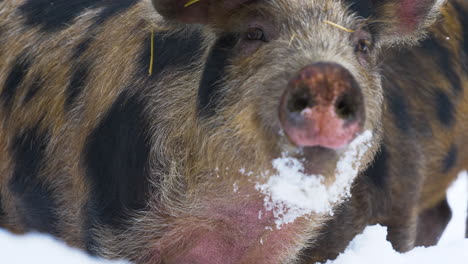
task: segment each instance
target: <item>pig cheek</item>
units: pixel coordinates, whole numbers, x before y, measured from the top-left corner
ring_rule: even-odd
[[[238,55],[240,59],[245,58],[245,59],[253,55],[254,55],[262,45],[264,45],[264,42],[260,41],[256,41],[242,40],[238,47]]]
[[[215,263],[238,263],[248,248],[253,243],[258,242],[260,238],[265,231],[265,227],[269,224],[268,220],[272,217],[271,213],[265,211],[261,202],[255,202],[252,204],[237,204],[226,205],[214,204],[208,205],[209,209],[201,214],[209,215],[211,219],[215,219],[219,223],[209,228],[203,228],[195,232],[189,232],[186,236],[187,244],[186,249],[180,252],[174,252],[167,256],[163,256],[164,263],[198,263],[202,264]],[[260,211],[264,217],[259,218]],[[187,225],[198,225],[192,222]],[[195,219],[202,219],[202,217],[198,217]]]
[[[360,65],[366,68],[369,68],[370,66],[370,64],[369,59],[370,59],[368,54],[357,54],[357,58]]]
[[[188,263],[233,263],[237,260],[233,257],[242,254],[242,248],[234,247],[225,241],[220,235],[216,234],[207,234],[197,241],[196,246],[192,248],[185,254],[181,256],[177,256],[173,259],[169,260],[168,263],[181,263],[179,264]]]

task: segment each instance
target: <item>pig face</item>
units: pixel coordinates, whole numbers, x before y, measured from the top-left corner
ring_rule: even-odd
[[[307,174],[320,174],[333,181],[336,163],[354,138],[368,130],[379,136],[382,96],[375,60],[377,49],[370,27],[363,17],[348,8],[347,4],[335,1],[265,1],[239,2],[224,8],[205,1],[206,9],[198,10],[207,12],[199,22],[208,24],[205,28],[213,36],[198,89],[198,123],[206,130],[206,134],[217,134],[210,145],[221,145],[231,141],[230,151],[220,149],[203,153],[215,153],[218,164],[227,159],[232,164],[230,157],[255,155],[255,164],[237,164],[233,167],[255,172],[268,170],[273,159],[286,155],[301,159]],[[193,14],[178,19],[185,22],[194,20],[197,16]],[[203,7],[204,3],[200,1],[186,8]],[[218,7],[220,13],[211,14]],[[229,153],[228,157],[222,157],[222,153]],[[214,166],[222,169],[227,165]],[[260,163],[258,157],[265,157]],[[238,155],[231,154],[238,151]]]
[[[365,131],[369,131],[374,135],[371,150],[362,157],[362,168],[368,163],[379,144],[383,96],[378,69],[378,55],[385,46],[411,44],[421,36],[424,28],[432,22],[442,1],[330,1],[326,0],[308,1],[248,1],[244,0],[228,1],[203,0],[194,2],[154,0],[153,4],[162,15],[177,22],[202,24],[205,33],[211,39],[198,89],[197,108],[197,122],[203,130],[202,135],[216,135],[197,146],[200,150],[196,160],[205,159],[208,164],[202,167],[223,169],[230,166],[258,174],[271,168],[271,160],[285,155],[300,159],[306,174],[323,175],[327,184],[335,180],[337,163],[354,139]],[[240,156],[249,157],[237,165],[234,159]],[[245,161],[256,161],[252,165]]]
[[[161,243],[166,245],[160,249],[167,263],[187,263],[191,260],[208,263],[214,259],[226,263],[281,263],[291,261],[335,205],[344,198],[358,172],[369,163],[380,143],[383,95],[378,68],[378,56],[381,49],[395,44],[409,45],[422,36],[422,29],[431,23],[443,1],[335,1],[323,0],[221,1],[201,0],[196,2],[153,0],[154,7],[167,19],[186,24],[201,24],[209,43],[198,88],[195,122],[199,129],[190,138],[197,138],[188,159],[185,174],[188,194],[192,209],[188,214],[197,224],[186,224],[183,216],[178,218],[183,228],[176,232],[179,236],[163,239]],[[281,175],[285,167],[291,169],[287,173],[299,175],[294,191],[309,193],[306,197],[319,206],[309,206],[293,200],[291,205],[280,189],[297,178],[286,178]],[[168,250],[182,240],[183,255]],[[188,233],[197,243],[192,243],[179,237]],[[351,166],[342,165],[351,158]],[[314,187],[302,188],[301,184]]]

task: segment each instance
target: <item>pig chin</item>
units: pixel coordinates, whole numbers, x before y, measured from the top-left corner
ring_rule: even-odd
[[[302,148],[295,147],[291,150],[284,151],[278,156],[286,156],[295,158],[301,163],[303,167],[302,172],[307,175],[320,175],[327,179],[333,180],[337,163],[339,159],[343,154],[347,148],[345,147],[339,150],[336,150],[325,147],[316,146],[312,147],[300,147]]]
[[[301,249],[299,245],[303,244],[308,237],[308,231],[314,229],[314,225],[308,220],[301,218],[292,223],[284,225],[279,229],[275,228],[273,212],[265,209],[261,196],[256,195],[254,200],[237,203],[212,206],[206,213],[209,217],[210,225],[207,229],[206,224],[195,221],[185,223],[183,229],[192,227],[194,230],[186,230],[185,248],[177,252],[172,252],[171,256],[163,256],[162,263],[171,264],[215,264],[222,263],[226,264],[243,263],[277,263],[278,259],[282,259],[286,263]],[[251,197],[250,194],[244,197]],[[206,226],[200,229],[199,226]],[[197,217],[200,221],[204,221]]]
[[[324,175],[327,179],[329,175],[332,176],[338,160],[339,154],[337,151],[328,148],[320,147],[304,147],[301,152],[301,154],[299,157],[302,161],[304,168],[304,173],[310,175]]]
[[[333,208],[349,195],[350,186],[357,173],[358,163],[369,148],[369,143],[372,138],[372,133],[368,131],[356,139],[341,153],[336,150],[328,150],[324,148],[306,148],[297,154],[303,157],[284,155],[271,161],[272,169],[267,173],[258,175],[240,172],[239,177],[250,177],[251,181],[246,182],[230,191],[211,192],[201,196],[199,209],[193,210],[174,226],[176,237],[168,236],[162,239],[163,263],[197,263],[204,264],[227,263],[290,263],[306,243],[317,230],[319,225],[332,214]],[[324,171],[334,171],[334,178],[318,172]]]

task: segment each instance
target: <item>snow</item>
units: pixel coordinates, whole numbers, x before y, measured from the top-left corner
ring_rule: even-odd
[[[335,261],[329,261],[325,264],[372,264],[376,263],[383,264],[393,264],[416,263],[433,264],[448,263],[452,264],[461,263],[465,263],[468,259],[468,239],[460,239],[447,244],[428,248],[420,247],[416,248],[409,252],[402,254],[395,251],[391,246],[390,242],[386,241],[387,229],[379,225],[367,227],[363,234],[356,236],[344,253],[339,256]]]
[[[35,234],[30,234],[22,236],[13,235],[1,229],[0,230],[0,253],[1,263],[10,264],[28,264],[32,263],[37,264],[117,264],[125,264],[128,262],[120,261],[107,261],[87,256],[86,254],[77,249],[68,247],[63,243],[47,235]]]
[[[372,264],[376,263],[383,264],[414,264],[418,263],[431,264],[451,263],[449,264],[467,263],[468,257],[468,239],[464,239],[467,213],[468,197],[468,176],[464,171],[448,191],[448,201],[452,209],[453,213],[452,219],[449,224],[437,246],[429,247],[428,248],[420,247],[414,249],[409,252],[401,254],[395,251],[386,239],[387,229],[379,225],[367,227],[361,235],[356,236],[345,251],[334,261],[329,261],[325,264]]]
[[[272,164],[278,173],[270,177],[265,184],[257,184],[255,188],[265,195],[264,204],[265,209],[274,213],[276,228],[280,229],[283,224],[291,223],[297,218],[311,213],[332,214],[332,210],[334,205],[350,196],[350,187],[353,180],[357,176],[361,158],[369,149],[372,138],[372,131],[365,131],[350,143],[349,147],[340,158],[335,171],[336,179],[334,183],[329,186],[324,185],[324,177],[321,175],[308,175],[303,172],[304,168],[302,162],[298,159],[294,157],[288,157],[286,153],[280,158],[273,160]]]

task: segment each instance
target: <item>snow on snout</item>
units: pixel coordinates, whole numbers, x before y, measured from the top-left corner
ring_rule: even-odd
[[[265,210],[272,211],[275,219],[276,228],[280,229],[283,224],[287,224],[292,222],[297,218],[312,213],[318,213],[322,214],[327,213],[332,214],[333,205],[351,196],[350,191],[351,185],[358,173],[361,159],[370,147],[370,143],[372,139],[372,131],[366,131],[352,141],[345,152],[340,158],[335,169],[336,180],[331,186],[325,186],[323,175],[309,175],[305,174],[303,165],[299,159],[292,157],[283,156],[272,161],[272,165],[276,169],[277,173],[270,177],[268,181],[264,184],[256,183],[256,189],[265,195],[264,202]]]

